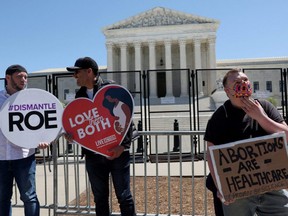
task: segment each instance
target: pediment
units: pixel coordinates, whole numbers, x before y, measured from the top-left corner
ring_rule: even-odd
[[[219,23],[219,21],[214,19],[207,18],[181,12],[161,7],[157,7],[137,15],[116,23],[112,25],[105,27],[104,30],[128,29],[133,28],[139,28],[161,26],[181,25],[192,24],[208,24]]]

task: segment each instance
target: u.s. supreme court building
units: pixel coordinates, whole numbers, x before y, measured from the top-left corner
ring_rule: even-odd
[[[229,68],[240,67],[245,69],[253,84],[254,94],[261,97],[272,97],[281,104],[281,93],[283,86],[281,78],[281,70],[288,67],[288,57],[276,57],[253,59],[216,60],[216,54],[217,31],[220,25],[220,21],[215,19],[185,13],[162,7],[157,7],[152,9],[105,27],[102,30],[106,38],[107,58],[107,66],[101,66],[100,71],[105,78],[112,79],[118,83],[126,87],[133,92],[143,91],[143,86],[139,80],[145,77],[149,90],[147,95],[151,98],[178,98],[192,96],[189,94],[190,76],[196,75],[197,94],[203,96],[209,96],[214,93],[217,89],[221,90],[221,79],[223,75]],[[75,92],[78,88],[74,80],[71,76],[64,79],[59,79],[57,94],[59,99],[64,103],[66,103],[73,99]],[[67,72],[65,68],[54,68],[33,72],[29,77],[56,74],[64,74]],[[46,86],[48,80],[34,79],[30,79],[30,86],[41,87]]]

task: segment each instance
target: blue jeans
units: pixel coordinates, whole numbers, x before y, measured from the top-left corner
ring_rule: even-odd
[[[253,216],[256,212],[258,216],[287,216],[288,214],[288,194],[287,190],[278,190],[280,191],[276,191],[268,192],[263,194],[237,200],[233,203],[228,205],[223,205],[224,215],[227,216]]]
[[[11,200],[13,191],[13,181],[15,178],[20,194],[20,199],[24,202],[25,216],[39,216],[39,202],[36,193],[35,188],[36,190],[35,183],[35,176],[36,166],[35,155],[23,159],[6,161],[0,161],[0,216],[12,216]]]
[[[110,216],[109,199],[109,174],[111,174],[116,196],[120,207],[121,215],[124,216],[135,216],[135,210],[134,201],[130,189],[130,156],[128,151],[124,151],[120,157],[113,160],[109,160],[105,157],[99,154],[95,155],[87,154],[85,158],[86,158],[86,167],[91,185],[92,191],[94,195],[94,200],[96,207],[96,216]]]

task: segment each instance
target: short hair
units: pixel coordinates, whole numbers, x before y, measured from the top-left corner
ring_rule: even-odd
[[[228,78],[230,75],[236,73],[240,73],[240,72],[244,73],[242,69],[240,68],[236,68],[229,70],[224,76],[222,82],[223,87],[226,87]]]

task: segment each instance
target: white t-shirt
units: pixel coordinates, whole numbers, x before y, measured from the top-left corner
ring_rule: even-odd
[[[87,91],[86,91],[89,99],[93,99],[93,88],[91,89],[87,89]]]

